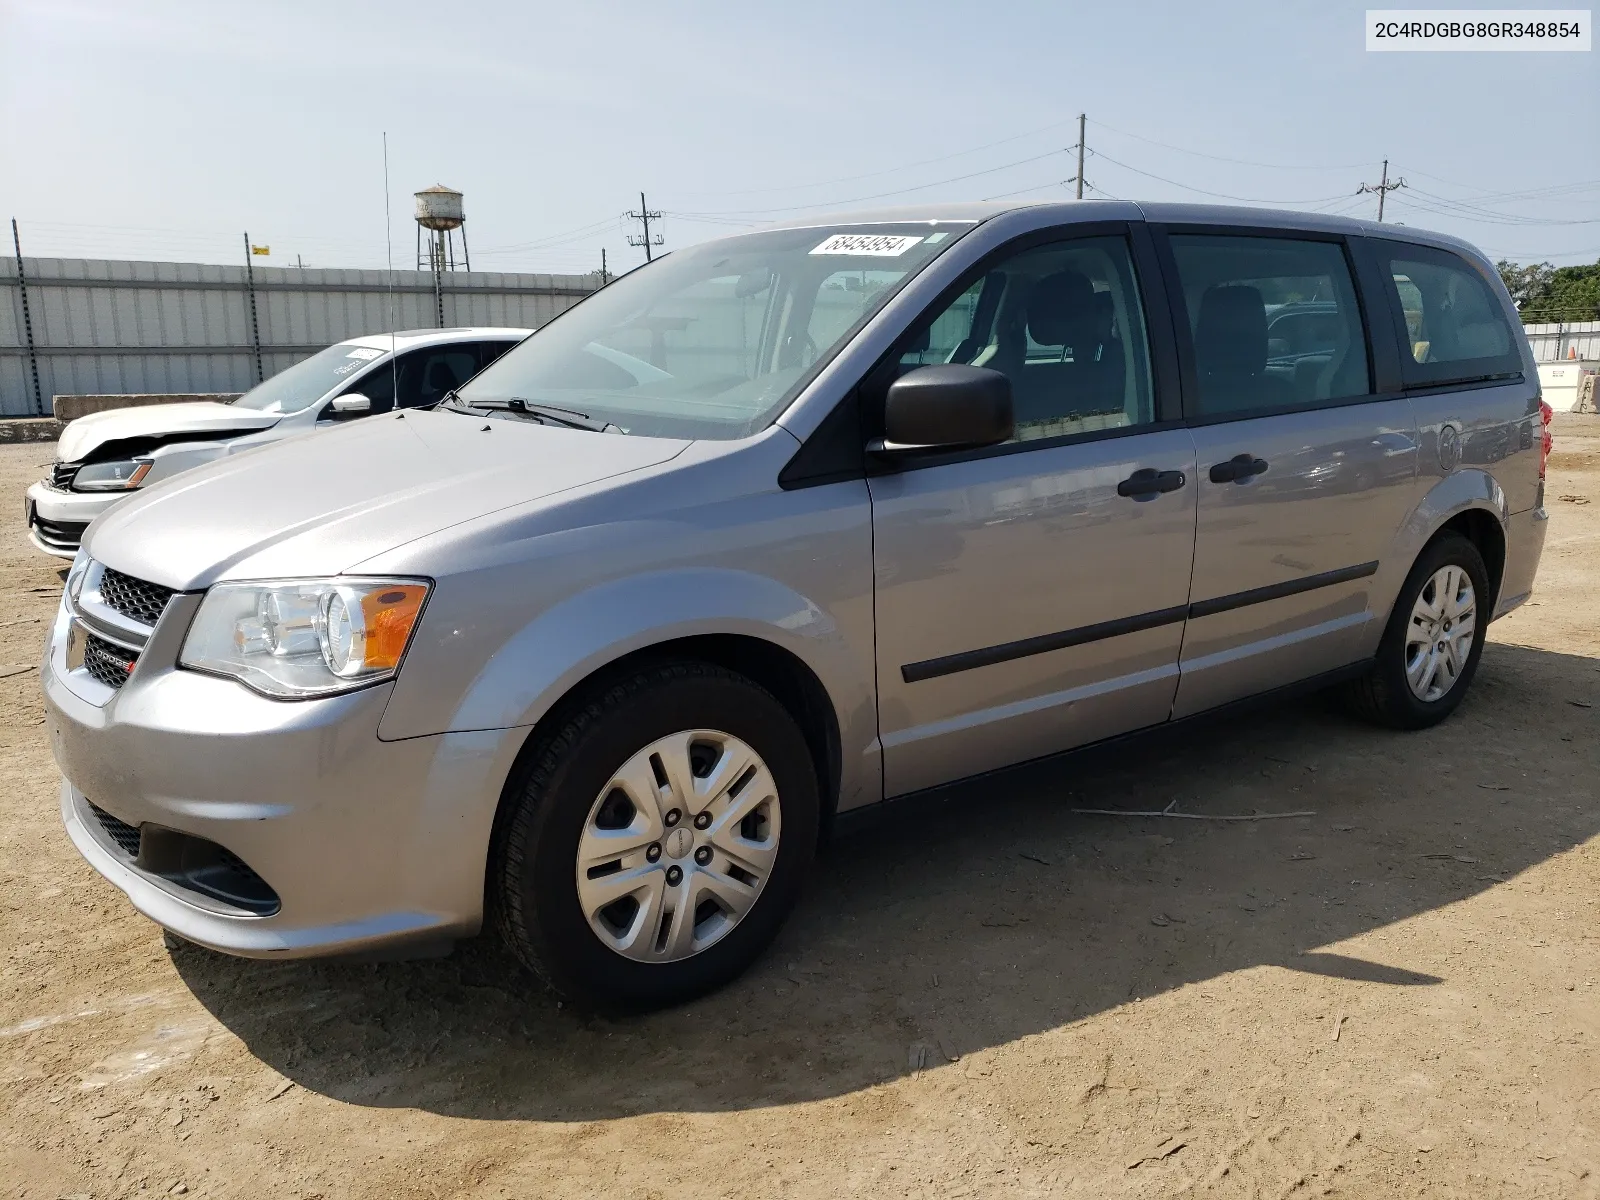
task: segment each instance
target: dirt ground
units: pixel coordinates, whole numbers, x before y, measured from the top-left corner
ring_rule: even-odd
[[[161,933],[76,856],[61,828],[34,667],[61,582],[56,564],[28,548],[18,522],[21,491],[50,456],[50,446],[0,446],[0,703],[0,1196],[38,1198],[156,1195],[299,1198],[836,1196],[1600,1197],[1600,538],[1600,419],[1562,418],[1551,468],[1551,526],[1535,601],[1493,627],[1473,691],[1455,718],[1422,735],[1375,732],[1315,698],[1118,765],[1070,766],[841,841],[824,856],[798,914],[757,969],[721,994],[674,1012],[621,1022],[580,1018],[532,989],[485,943],[429,963],[262,964],[163,946]],[[1174,799],[1192,813],[1312,810],[1307,818],[1240,823],[1077,816],[1073,805],[1161,808]]]

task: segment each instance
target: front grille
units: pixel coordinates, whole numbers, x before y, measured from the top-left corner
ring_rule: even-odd
[[[38,539],[54,550],[75,552],[79,548],[84,533],[87,527],[87,522],[53,521],[36,515],[33,524],[33,530]]]
[[[141,833],[139,828],[122,821],[89,802],[88,806],[105,831],[119,847],[131,858],[136,858],[140,852]]]
[[[85,633],[83,666],[90,675],[105,686],[115,689],[124,685],[138,658],[138,654],[91,633]]]
[[[99,586],[100,597],[107,606],[126,617],[147,626],[154,627],[175,590],[137,579],[107,567],[103,571]]]
[[[69,489],[82,464],[77,462],[69,463],[57,462],[52,465],[50,481],[52,486],[64,490]]]

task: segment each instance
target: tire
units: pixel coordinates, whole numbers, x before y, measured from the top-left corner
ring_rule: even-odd
[[[618,1013],[679,1004],[719,987],[741,974],[773,939],[794,903],[817,844],[820,810],[817,773],[800,728],[772,694],[739,674],[699,661],[655,666],[591,694],[534,745],[509,789],[491,866],[496,924],[513,955],[560,996],[583,1008]],[[596,867],[595,847],[613,854],[611,836],[632,847],[623,857]],[[672,750],[655,751],[662,744],[685,749],[677,774],[664,774]],[[635,885],[638,891],[598,908],[593,898]],[[736,916],[724,897],[749,905]],[[687,811],[703,804],[703,818]],[[737,812],[759,803],[744,819]]]
[[[1493,600],[1487,570],[1476,545],[1460,534],[1446,533],[1434,539],[1423,551],[1400,589],[1371,671],[1350,685],[1347,696],[1357,714],[1375,723],[1394,729],[1415,730],[1430,727],[1447,718],[1463,700],[1477,669]],[[1462,649],[1461,612],[1452,620],[1447,612],[1442,619],[1451,622],[1448,632],[1437,621],[1429,627],[1433,636],[1419,642],[1418,607],[1426,589],[1431,588],[1435,604],[1451,569],[1467,578],[1472,591],[1472,624],[1470,648]],[[1435,636],[1450,644],[1450,650],[1436,655],[1438,670],[1429,675],[1429,664],[1416,657],[1427,646],[1438,646]],[[1412,681],[1417,674],[1423,677],[1422,695]],[[1408,678],[1408,664],[1418,667]],[[1446,607],[1460,598],[1447,597]]]

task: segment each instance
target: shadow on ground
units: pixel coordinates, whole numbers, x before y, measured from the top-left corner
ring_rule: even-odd
[[[559,1008],[484,939],[441,961],[393,964],[242,962],[186,947],[173,959],[192,992],[263,1061],[306,1089],[359,1105],[414,1108],[467,1117],[584,1120],[650,1112],[720,1111],[804,1101],[851,1092],[907,1072],[917,1053],[967,1055],[1192,982],[1262,965],[1389,986],[1432,987],[1439,977],[1326,949],[1343,940],[1469,897],[1600,833],[1593,781],[1600,764],[1600,713],[1566,701],[1595,701],[1600,679],[1594,659],[1491,644],[1469,701],[1441,728],[1409,736],[1372,730],[1316,698],[1111,764],[1058,766],[969,788],[969,794],[839,841],[824,854],[804,903],[760,965],[725,991],[676,1011],[620,1021],[587,1018]],[[1208,814],[1314,810],[1313,817],[1245,823],[1075,815],[1074,806],[1160,809],[1176,798],[1182,811]]]

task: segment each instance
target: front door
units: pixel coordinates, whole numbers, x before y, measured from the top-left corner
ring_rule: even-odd
[[[1375,641],[1369,586],[1414,501],[1418,443],[1410,403],[1401,397],[1373,395],[1367,339],[1345,248],[1338,238],[1172,232],[1170,241],[1193,347],[1187,411],[1197,449],[1198,519],[1191,604],[1174,715],[1180,717],[1344,666],[1359,659]]]
[[[962,362],[1002,370],[1012,380],[1017,432],[1006,446],[915,461],[869,479],[873,508],[880,733],[887,795],[901,794],[1167,720],[1173,702],[1189,587],[1196,501],[1193,442],[1186,428],[1157,423],[1146,316],[1127,230],[1039,243],[997,256],[905,338],[900,370],[934,362]]]

